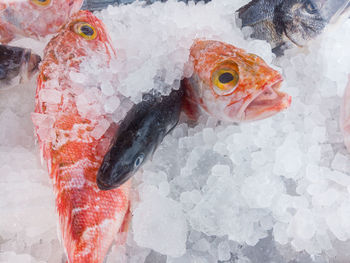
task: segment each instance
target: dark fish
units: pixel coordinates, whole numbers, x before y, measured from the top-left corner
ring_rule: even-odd
[[[82,8],[84,10],[95,11],[99,11],[106,8],[110,5],[129,4],[137,0],[85,0],[83,5]],[[168,0],[140,0],[143,1],[147,6],[147,4],[151,4],[155,2],[165,2]],[[179,1],[187,3],[190,1],[199,2],[204,2],[206,3],[212,0],[177,0]]]
[[[41,60],[40,56],[32,53],[31,50],[18,47],[14,47],[0,44],[0,90],[14,86],[24,82],[29,79],[37,72],[39,64]]]
[[[178,90],[174,90],[167,96],[161,96],[153,94],[146,94],[141,102],[133,106],[121,123],[117,133],[112,142],[109,150],[105,156],[97,176],[97,185],[102,190],[107,190],[119,187],[131,177],[149,157],[156,149],[166,135],[175,127],[178,122],[181,110],[184,93],[184,88]]]
[[[326,25],[335,20],[348,8],[349,0],[254,0],[249,3],[238,10],[238,16],[242,22],[242,27],[249,26],[253,28],[253,32],[251,37],[268,41],[272,45],[274,53],[278,55],[282,55],[285,49],[295,46],[303,46],[311,39],[322,33]]]

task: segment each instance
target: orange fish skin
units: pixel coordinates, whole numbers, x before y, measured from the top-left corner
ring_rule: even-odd
[[[101,21],[88,11],[81,11],[76,14],[70,20],[49,43],[45,50],[38,80],[35,111],[32,116],[43,158],[47,163],[48,169],[53,181],[57,209],[62,239],[69,263],[102,263],[111,244],[122,226],[125,216],[128,211],[130,182],[114,190],[106,191],[100,191],[96,184],[96,175],[115,131],[115,127],[111,126],[103,136],[97,139],[90,134],[101,120],[109,118],[105,115],[88,118],[80,115],[77,105],[77,96],[86,86],[81,87],[70,79],[70,73],[79,72],[81,63],[89,59],[93,59],[97,57],[107,65],[115,56],[115,52],[106,33],[105,28]],[[96,30],[96,38],[92,40],[85,39],[75,31],[76,25],[86,22]],[[60,99],[52,102],[42,100],[42,93],[48,91],[60,95]]]
[[[11,0],[0,0],[0,43],[7,43],[19,35],[27,37],[37,38],[44,37],[49,34],[56,33],[60,27],[66,23],[71,15],[79,11],[83,3],[83,0],[42,0],[41,2],[37,0],[25,0],[21,1]]]
[[[275,70],[270,67],[259,57],[253,54],[249,54],[243,50],[219,41],[209,40],[202,40],[196,39],[190,50],[190,61],[193,65],[194,71],[192,77],[182,81],[182,85],[186,85],[187,97],[186,111],[191,118],[198,118],[198,108],[201,108],[209,114],[220,120],[232,122],[252,121],[269,117],[289,107],[291,100],[290,96],[278,90],[283,79],[281,75]],[[226,81],[234,79],[226,85],[222,83],[218,84],[218,80],[222,73],[230,73],[229,77]]]

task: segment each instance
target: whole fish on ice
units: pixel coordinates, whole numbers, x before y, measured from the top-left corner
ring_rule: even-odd
[[[33,54],[31,50],[23,48],[4,45],[0,45],[0,91],[17,85],[25,82],[31,78],[38,70],[38,66],[41,60],[40,56]]]
[[[0,2],[0,43],[7,43],[17,36],[22,36],[36,38],[47,36],[45,35],[56,33],[61,26],[66,23],[71,15],[80,10],[83,0],[7,0]]]
[[[193,63],[194,71],[193,75],[189,78],[182,80],[182,85],[185,85],[186,95],[186,99],[184,103],[184,107],[190,117],[196,119],[198,116],[198,108],[202,109],[211,115],[221,120],[232,122],[250,121],[257,120],[269,117],[289,107],[291,102],[291,98],[288,94],[278,91],[283,80],[281,75],[275,70],[271,68],[259,57],[253,54],[246,53],[244,50],[222,42],[209,40],[196,40],[192,46],[190,52],[190,62]]]
[[[108,116],[98,111],[86,113],[79,108],[79,97],[90,89],[98,94],[98,86],[92,86],[94,79],[87,78],[82,82],[77,83],[70,77],[76,74],[83,74],[81,64],[98,60],[100,68],[107,67],[109,63],[116,55],[108,37],[104,26],[101,21],[88,11],[81,11],[72,16],[70,20],[49,43],[45,50],[38,81],[35,112],[32,116],[43,157],[46,161],[50,175],[53,180],[60,229],[64,246],[69,263],[102,263],[111,244],[122,225],[125,216],[128,210],[130,184],[127,183],[117,189],[109,191],[99,191],[96,182],[97,173],[114,133],[116,129],[109,128],[104,135],[96,136],[93,132],[100,123],[108,122]],[[98,99],[88,105],[90,110],[99,106]]]
[[[105,156],[98,173],[97,180],[98,187],[103,190],[108,190],[118,187],[128,180],[142,165],[156,149],[166,135],[175,127],[178,122],[182,106],[183,97],[185,92],[182,87],[178,90],[173,90],[168,96],[162,96],[150,93],[143,96],[143,100],[139,103],[134,105],[122,121],[108,152]]]
[[[309,40],[314,38],[323,32],[328,23],[333,23],[339,18],[340,14],[344,14],[345,10],[349,8],[349,0],[253,0],[238,10],[238,16],[242,21],[242,27],[249,26],[253,28],[253,32],[251,37],[268,41],[277,55],[282,55],[285,49],[295,46],[304,46]]]

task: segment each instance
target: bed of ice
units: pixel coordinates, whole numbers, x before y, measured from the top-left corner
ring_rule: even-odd
[[[236,45],[259,55],[283,73],[285,80],[282,89],[294,97],[288,110],[266,120],[238,125],[218,122],[204,114],[196,126],[188,126],[185,116],[173,132],[165,138],[152,159],[134,179],[134,194],[139,196],[132,204],[133,216],[126,247],[112,246],[106,263],[142,262],[155,263],[188,263],[235,262],[240,263],[283,262],[349,262],[350,253],[350,156],[344,147],[338,121],[341,101],[350,68],[350,33],[350,20],[326,33],[311,43],[308,48],[288,51],[284,57],[275,60],[266,42],[243,38],[250,33],[248,29],[242,33],[235,24],[234,11],[248,1],[215,0],[207,4],[159,3],[144,7],[142,3],[110,8],[97,14],[106,24],[118,53],[118,60],[113,65],[113,71],[118,72],[118,91],[135,102],[140,101],[141,93],[155,87],[165,93],[177,85],[182,75],[189,76],[192,70],[186,63],[193,38],[202,37],[220,40]],[[34,107],[35,79],[31,83],[0,93],[0,262],[41,262],[58,263],[65,257],[57,236],[54,198],[50,180],[45,169],[41,166],[30,117]],[[117,115],[123,104],[112,99],[115,92],[107,83],[100,88],[110,98],[106,111]],[[49,38],[40,43],[33,40],[23,39],[10,44],[30,47],[40,54]]]

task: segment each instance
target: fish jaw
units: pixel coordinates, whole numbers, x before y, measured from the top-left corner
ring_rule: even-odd
[[[196,97],[195,99],[202,109],[211,115],[221,120],[232,122],[240,122],[260,120],[270,117],[289,107],[291,103],[291,96],[283,92],[279,91],[282,81],[281,77],[275,80],[274,82],[267,84],[262,88],[256,91],[256,92],[236,101],[230,101],[228,97],[213,97],[211,93],[207,91],[211,89],[207,84],[197,78],[189,79],[191,89],[200,90],[200,97]],[[197,87],[196,87],[195,83],[199,83]]]
[[[282,82],[282,78],[271,85],[266,85],[263,89],[258,91],[251,96],[247,97],[243,105],[237,111],[237,107],[231,106],[226,107],[225,112],[231,120],[235,120],[240,122],[247,121],[252,121],[264,119],[272,116],[285,109],[289,107],[291,103],[291,96],[283,92],[279,91],[280,86]]]

